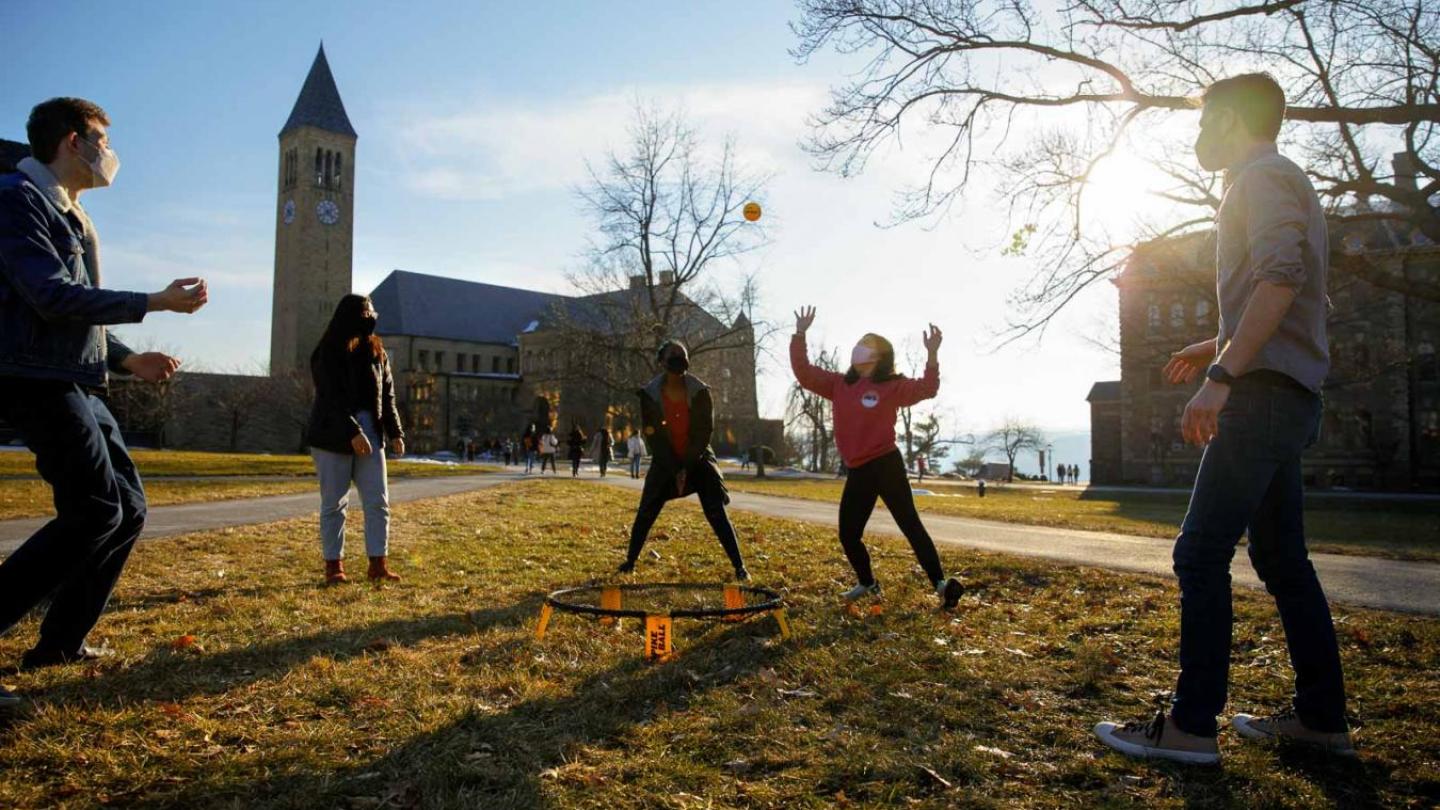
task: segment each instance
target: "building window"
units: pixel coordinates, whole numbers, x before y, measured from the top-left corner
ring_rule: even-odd
[[[435,351],[435,367],[436,371],[443,371],[445,358],[445,353],[442,351]]]
[[[334,186],[338,191],[342,186],[342,154],[337,152],[334,159]]]
[[[456,367],[455,369],[457,373],[464,373],[464,366],[465,358],[463,354],[457,352],[456,357]]]
[[[506,371],[511,374],[515,373],[515,358],[510,357],[506,359]]]
[[[727,366],[722,369],[722,378],[728,379],[732,377],[732,372],[730,367]]]
[[[1159,329],[1161,325],[1161,313],[1159,305],[1152,302],[1147,306],[1147,331],[1154,331]]]
[[[491,359],[491,369],[492,373],[500,373],[500,356],[493,356]],[[477,359],[478,362],[478,356]]]
[[[324,155],[322,149],[317,148],[315,152],[314,167],[315,181],[315,185],[319,186],[323,186],[324,182]]]
[[[1170,327],[1173,329],[1182,329],[1185,325],[1185,310],[1183,304],[1179,302],[1174,302],[1170,308]]]
[[[1204,326],[1208,325],[1211,308],[1210,304],[1207,300],[1201,299],[1196,302],[1195,307],[1195,326]]]
[[[332,185],[333,171],[333,153],[326,149],[324,156],[324,181],[323,185],[328,188]]]
[[[1417,374],[1418,379],[1423,382],[1436,382],[1440,377],[1440,363],[1437,363],[1437,354],[1433,343],[1423,339],[1417,346],[1416,350]]]
[[[429,354],[428,350],[418,350],[417,360],[419,368],[422,370],[429,371]]]

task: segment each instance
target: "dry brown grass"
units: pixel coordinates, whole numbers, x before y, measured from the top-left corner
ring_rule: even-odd
[[[0,807],[379,808],[946,807],[1199,807],[1432,806],[1440,797],[1436,742],[1440,727],[1440,622],[1351,608],[1337,611],[1362,757],[1350,764],[1296,750],[1253,747],[1225,734],[1223,769],[1141,764],[1105,752],[1089,734],[1096,719],[1144,716],[1174,677],[1176,593],[1169,581],[996,555],[945,552],[971,589],[954,616],[938,612],[902,540],[881,537],[872,544],[887,591],[886,613],[858,620],[839,609],[836,594],[850,579],[829,529],[741,514],[735,518],[757,580],[786,592],[798,637],[781,643],[769,618],[734,625],[680,624],[678,657],[666,665],[645,664],[634,626],[616,631],[573,616],[558,616],[546,641],[535,643],[531,631],[543,592],[607,575],[621,556],[635,493],[564,481],[536,481],[395,507],[395,556],[406,581],[392,588],[320,587],[313,525],[299,520],[184,536],[142,545],[95,637],[120,653],[102,666],[55,669],[5,678],[35,704],[0,739]],[[1233,707],[1239,711],[1282,704],[1289,686],[1283,639],[1272,605],[1249,592],[1238,594]],[[637,579],[717,581],[729,568],[693,504],[667,507]],[[15,660],[33,638],[33,622],[0,640],[0,661]]]

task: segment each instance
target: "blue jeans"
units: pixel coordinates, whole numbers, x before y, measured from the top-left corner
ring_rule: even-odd
[[[72,653],[79,650],[104,609],[145,523],[146,501],[143,486],[114,419],[102,401],[74,383],[0,377],[0,414],[18,431],[35,456],[38,473],[52,488],[56,515],[0,564],[0,633],[5,632],[49,596],[50,602],[35,648]]]
[[[631,455],[630,462],[630,469],[632,478],[639,479],[640,475],[642,460],[642,456],[637,453]]]
[[[353,480],[360,495],[364,517],[364,530],[367,555],[373,557],[387,556],[389,521],[388,488],[384,447],[373,416],[368,410],[355,415],[373,449],[369,456],[337,453],[311,447],[318,475],[321,495],[320,532],[324,559],[328,561],[343,559],[346,515],[349,488]]]
[[[1255,571],[1277,603],[1296,679],[1293,705],[1301,721],[1314,731],[1335,732],[1346,730],[1344,685],[1337,641],[1327,600],[1308,556],[1303,525],[1302,451],[1317,439],[1322,406],[1319,396],[1274,372],[1254,372],[1237,380],[1219,417],[1219,432],[1204,451],[1189,507],[1172,555],[1181,591],[1180,672],[1172,709],[1173,720],[1183,731],[1204,736],[1216,735],[1216,717],[1226,704],[1233,619],[1230,564],[1240,537],[1248,531],[1248,552]]]

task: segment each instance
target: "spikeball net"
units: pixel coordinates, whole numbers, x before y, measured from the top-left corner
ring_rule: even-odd
[[[746,585],[721,584],[657,583],[653,584],[599,584],[553,591],[545,600],[536,630],[536,639],[543,639],[555,611],[595,617],[603,624],[614,625],[626,618],[643,619],[645,627],[645,656],[651,660],[666,660],[674,655],[674,619],[693,619],[738,622],[767,613],[775,618],[782,638],[790,639],[791,631],[781,595],[768,588]]]

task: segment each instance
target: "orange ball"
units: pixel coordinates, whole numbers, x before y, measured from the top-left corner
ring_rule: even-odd
[[[755,202],[747,202],[743,208],[743,215],[746,220],[752,222],[757,221],[761,218],[762,210],[760,205]]]

